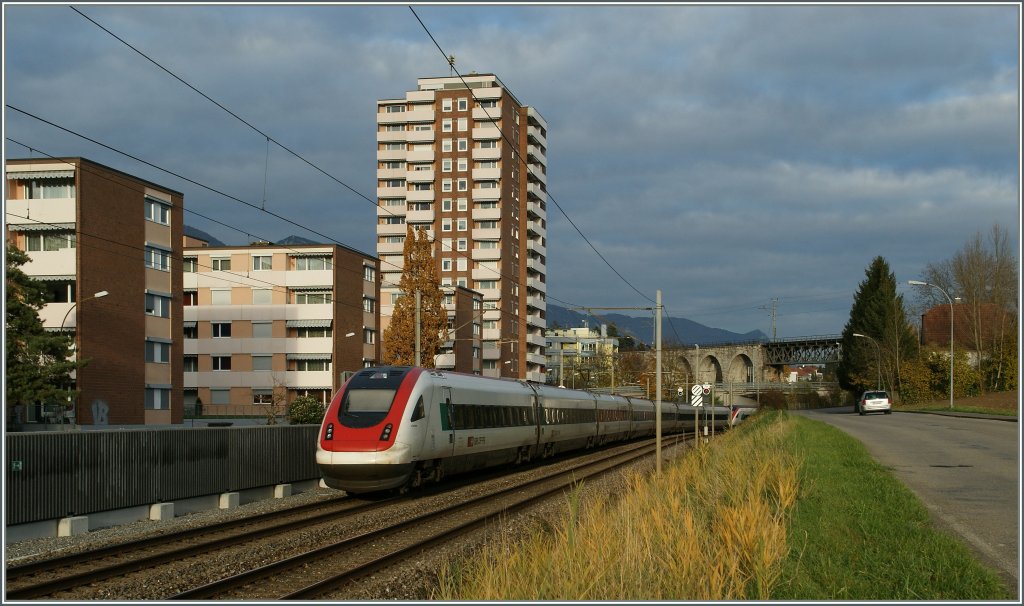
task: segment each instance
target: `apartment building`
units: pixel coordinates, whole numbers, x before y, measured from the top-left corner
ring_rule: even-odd
[[[619,339],[607,335],[607,325],[601,324],[599,331],[587,326],[564,329],[554,329],[546,331],[546,352],[548,364],[547,383],[569,387],[587,387],[614,384],[614,359],[618,352]]]
[[[483,311],[483,294],[461,286],[444,287],[444,303],[448,313],[447,324],[450,339],[444,345],[435,360],[435,368],[477,375],[482,375],[482,356],[483,346],[482,333]]]
[[[376,257],[343,246],[311,244],[280,245],[257,243],[247,246],[212,247],[192,237],[184,251],[184,396],[186,408],[201,407],[202,414],[253,415],[284,412],[283,407],[299,395],[312,395],[327,403],[351,372],[376,364],[379,354],[380,281]]]
[[[182,329],[181,270],[183,194],[80,157],[45,159],[9,159],[5,164],[7,190],[5,204],[6,237],[32,258],[23,268],[27,274],[48,284],[52,301],[39,312],[45,329],[75,332],[75,355],[89,361],[74,377],[78,395],[65,410],[63,403],[43,403],[31,410],[20,411],[22,423],[66,421],[85,426],[181,423],[182,419]]]
[[[403,264],[402,251],[407,225],[425,229],[440,244],[437,263],[443,287],[464,287],[483,294],[481,365],[483,375],[515,377],[542,382],[545,377],[544,337],[546,305],[546,122],[536,109],[522,104],[494,74],[472,74],[462,77],[420,78],[416,90],[406,92],[404,97],[377,101],[378,218],[377,249],[381,272],[381,319],[386,327],[396,301]]]

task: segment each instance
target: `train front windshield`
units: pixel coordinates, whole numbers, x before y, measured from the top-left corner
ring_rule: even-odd
[[[372,369],[357,373],[349,382],[339,407],[339,423],[350,428],[368,428],[379,424],[387,415],[393,403],[399,386],[405,374],[405,369]]]

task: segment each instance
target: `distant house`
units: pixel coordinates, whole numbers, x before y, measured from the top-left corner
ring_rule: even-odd
[[[997,305],[989,303],[977,306],[960,303],[952,306],[953,319],[952,326],[953,340],[959,346],[969,351],[976,352],[986,349],[986,345],[999,335],[1000,330],[1008,329],[1012,321],[1012,317],[1005,310],[1001,310]],[[924,345],[939,348],[948,348],[950,343],[950,320],[951,306],[947,304],[940,304],[932,307],[921,316],[920,343]],[[975,335],[975,326],[980,329]],[[973,321],[975,313],[978,321]]]
[[[786,376],[786,382],[793,383],[800,381],[819,381],[822,379],[821,368],[817,366],[809,365],[805,365],[794,368],[791,368],[789,373]]]

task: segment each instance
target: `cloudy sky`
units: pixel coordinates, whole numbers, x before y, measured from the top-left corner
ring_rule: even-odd
[[[417,15],[460,72],[495,73],[522,103],[535,107],[548,121],[548,301],[563,306],[648,307],[660,288],[669,314],[737,332],[771,331],[770,304],[776,298],[778,337],[838,334],[847,320],[853,295],[873,257],[884,256],[900,282],[919,277],[925,265],[949,259],[974,233],[1001,224],[1020,243],[1020,18],[1018,6],[731,6],[555,6],[413,5]],[[407,5],[222,6],[74,5],[78,10],[294,153],[297,158],[195,92],[66,5],[3,4],[5,157],[82,156],[185,193],[187,223],[229,244],[297,235],[316,240],[327,238],[375,253],[375,112],[377,99],[400,98],[422,77],[449,75],[448,63]],[[282,215],[310,232],[27,116],[24,111],[203,185]],[[611,270],[572,227],[567,215],[624,279]]]

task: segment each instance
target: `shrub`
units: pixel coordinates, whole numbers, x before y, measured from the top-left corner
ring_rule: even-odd
[[[760,394],[760,406],[763,408],[777,410],[785,410],[787,407],[787,402],[785,394],[779,390],[770,390]]]
[[[288,407],[288,416],[290,424],[318,424],[322,422],[326,408],[324,403],[312,396],[305,395],[297,397]]]

